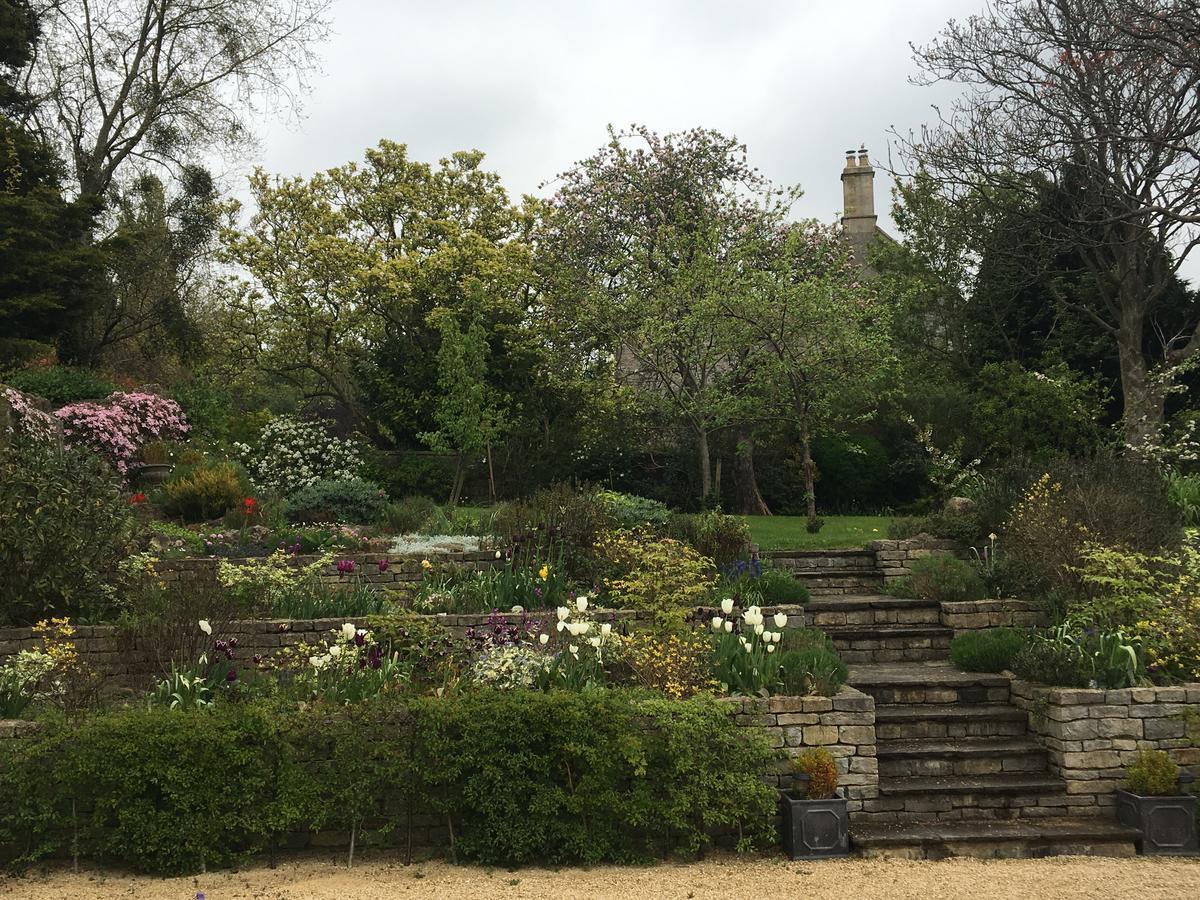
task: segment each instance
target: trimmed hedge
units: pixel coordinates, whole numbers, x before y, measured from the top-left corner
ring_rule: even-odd
[[[489,865],[564,864],[641,861],[676,852],[696,853],[718,832],[739,832],[746,844],[773,839],[774,792],[760,780],[773,755],[761,736],[737,726],[724,708],[709,698],[672,702],[621,689],[576,693],[479,690],[440,698],[388,698],[344,708],[275,709],[263,703],[225,704],[204,710],[134,709],[92,716],[75,725],[54,722],[41,732],[16,741],[0,760],[0,852],[17,864],[71,851],[153,873],[177,873],[233,864],[296,833],[328,827],[396,834],[401,845],[412,813],[437,815],[452,824],[457,856]]]
[[[1011,668],[1013,660],[1029,641],[1028,633],[1008,628],[1001,627],[961,633],[952,640],[949,650],[951,661],[964,671],[997,673]]]

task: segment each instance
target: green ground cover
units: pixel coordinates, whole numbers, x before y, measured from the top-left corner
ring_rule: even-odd
[[[810,534],[806,529],[807,518],[802,516],[745,516],[753,540],[762,550],[781,549],[833,549],[861,547],[868,541],[887,538],[890,516],[824,516],[824,527],[816,534]]]

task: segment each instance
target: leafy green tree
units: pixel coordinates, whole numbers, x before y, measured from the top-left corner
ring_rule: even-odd
[[[487,381],[488,344],[484,330],[478,322],[473,322],[463,331],[451,312],[441,309],[435,319],[441,333],[441,344],[437,353],[439,395],[434,414],[437,429],[420,435],[432,449],[457,454],[456,471],[448,502],[452,506],[457,505],[463,488],[466,457],[487,454],[491,495],[495,501],[495,487],[491,457],[493,444],[501,438],[506,427],[503,399]]]
[[[575,342],[584,352],[610,361],[617,380],[641,393],[677,421],[694,447],[700,497],[705,499],[714,491],[712,437],[742,419],[749,379],[742,375],[750,350],[743,329],[720,308],[723,298],[741,293],[759,263],[766,236],[782,225],[796,190],[775,188],[747,163],[745,147],[729,136],[701,129],[660,136],[644,126],[622,132],[609,129],[610,142],[560,177],[541,236],[551,312],[576,335]]]
[[[515,412],[546,384],[544,338],[536,324],[537,301],[530,288],[532,252],[527,236],[531,212],[513,206],[495,174],[483,170],[481,152],[459,152],[435,166],[410,159],[406,146],[384,140],[361,164],[351,163],[308,178],[272,179],[258,171],[250,180],[256,208],[245,229],[224,232],[225,259],[245,267],[252,280],[240,284],[227,332],[244,336],[233,346],[249,355],[265,374],[294,386],[304,397],[329,399],[375,429],[377,438],[405,447],[419,443],[421,434],[439,432],[439,353],[445,334],[460,335],[478,327],[485,336],[487,384]]]
[[[816,468],[811,452],[815,437],[841,429],[874,413],[893,362],[890,309],[852,263],[847,247],[834,232],[812,222],[794,225],[780,233],[775,254],[764,257],[770,264],[758,271],[751,290],[726,298],[722,305],[728,316],[746,328],[752,340],[751,368],[754,373],[754,391],[768,408],[781,408],[799,435],[807,512],[810,520],[816,519]]]
[[[61,190],[62,168],[51,147],[21,126],[20,119],[32,101],[16,87],[15,73],[30,61],[38,34],[37,21],[29,4],[18,0],[0,0],[0,366],[53,351],[63,330],[78,322],[106,291],[101,257],[91,240],[97,208],[88,198],[68,201]]]
[[[1052,263],[1065,251],[1078,261],[1081,290],[1061,291],[1058,300],[1097,327],[1118,356],[1124,443],[1140,452],[1160,445],[1168,398],[1200,357],[1200,305],[1176,306],[1179,268],[1195,248],[1200,198],[1200,95],[1196,89],[1200,11],[1193,0],[998,0],[967,22],[950,22],[936,40],[916,52],[924,81],[962,84],[964,91],[933,127],[899,141],[909,174],[923,173],[951,206],[965,203],[989,214],[963,218],[964,226],[983,226],[960,235],[970,246],[1001,216],[1009,217],[1010,226],[1045,243],[1042,258]],[[1054,202],[1044,203],[1049,185]]]

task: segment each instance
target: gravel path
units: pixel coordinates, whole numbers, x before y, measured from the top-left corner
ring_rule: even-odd
[[[654,898],[751,898],[755,900],[829,898],[852,900],[929,900],[937,898],[1073,900],[1077,898],[1200,898],[1200,860],[1062,858],[992,861],[966,859],[920,862],[893,859],[845,860],[798,863],[784,860],[722,856],[698,863],[623,868],[490,870],[429,862],[408,867],[382,859],[365,861],[349,871],[327,859],[290,860],[275,870],[260,868],[173,879],[125,876],[109,871],[88,870],[77,874],[56,870],[0,880],[0,897],[12,900],[193,900],[200,890],[208,900],[384,900],[431,897],[465,900],[472,898],[619,898],[623,900],[650,900]]]

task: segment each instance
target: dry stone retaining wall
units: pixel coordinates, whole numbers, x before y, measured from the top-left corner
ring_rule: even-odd
[[[1200,683],[1166,687],[1150,687],[1115,690],[1093,690],[1047,687],[1014,678],[1011,683],[1011,701],[1028,713],[1030,733],[1047,747],[1051,770],[1066,781],[1068,812],[1073,815],[1111,815],[1115,800],[1114,792],[1123,783],[1124,771],[1142,749],[1166,749],[1181,766],[1200,766],[1200,748],[1188,736],[1185,714],[1200,715]]]

